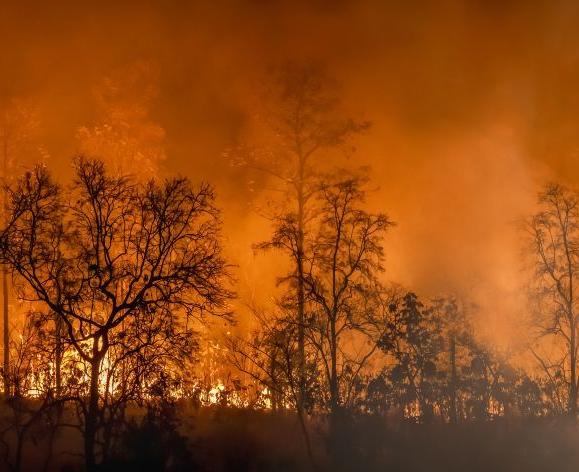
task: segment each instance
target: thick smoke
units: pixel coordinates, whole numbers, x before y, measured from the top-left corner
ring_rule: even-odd
[[[267,235],[267,225],[251,212],[252,195],[244,172],[226,166],[221,156],[224,149],[244,138],[260,78],[270,65],[290,59],[322,62],[340,85],[344,103],[353,115],[373,122],[373,128],[357,142],[359,162],[371,165],[377,189],[369,204],[390,214],[399,224],[388,240],[388,278],[431,294],[454,292],[479,304],[485,320],[492,320],[494,333],[506,333],[522,311],[520,244],[515,222],[531,210],[538,183],[549,177],[573,183],[578,177],[579,101],[576,86],[579,75],[579,57],[577,53],[579,4],[569,1],[520,2],[472,1],[391,2],[377,1],[220,1],[210,2],[101,2],[98,9],[81,2],[2,2],[0,12],[0,103],[19,96],[38,104],[42,142],[51,157],[51,165],[64,175],[69,173],[68,160],[77,151],[76,132],[99,118],[92,91],[104,78],[136,61],[147,61],[157,72],[157,96],[148,115],[165,130],[166,172],[177,172],[216,183],[223,207],[230,253],[239,267],[240,293],[256,293],[273,274],[267,258],[253,256],[251,244]]]

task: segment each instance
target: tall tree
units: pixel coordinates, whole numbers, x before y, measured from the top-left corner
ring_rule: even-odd
[[[299,397],[298,408],[304,409],[306,395],[305,313],[306,297],[304,263],[304,247],[309,221],[313,214],[310,204],[318,186],[320,170],[328,167],[336,151],[344,147],[353,136],[368,128],[368,123],[355,121],[343,115],[338,98],[332,92],[328,78],[318,66],[289,64],[274,71],[260,114],[262,130],[267,137],[263,145],[239,148],[232,157],[235,164],[244,166],[260,171],[282,185],[280,189],[285,197],[271,218],[274,222],[282,220],[289,215],[295,220],[296,230],[293,234],[293,248],[289,253],[294,268],[292,273],[297,317],[297,333],[299,366]]]
[[[230,293],[223,287],[226,265],[221,255],[219,213],[215,206],[212,188],[204,184],[195,190],[186,179],[171,179],[161,183],[135,184],[123,176],[108,176],[102,162],[80,159],[76,161],[76,178],[68,191],[53,182],[47,171],[41,167],[28,174],[10,191],[8,223],[2,233],[2,258],[24,286],[24,296],[49,308],[63,322],[65,339],[81,361],[88,366],[88,384],[82,409],[86,465],[90,472],[96,468],[95,441],[103,404],[99,382],[105,360],[113,348],[120,349],[126,344],[125,354],[137,354],[148,345],[149,336],[138,336],[138,329],[147,318],[175,320],[179,316],[200,316],[206,313],[220,313]],[[138,323],[130,340],[123,341],[130,332],[126,326]]]
[[[385,291],[379,279],[384,269],[383,236],[394,223],[384,214],[372,214],[363,209],[364,198],[363,179],[346,176],[322,184],[318,197],[319,205],[318,230],[306,252],[304,283],[311,314],[304,324],[307,338],[320,355],[323,372],[327,381],[329,410],[334,416],[350,400],[352,389],[367,361],[376,350],[385,327],[376,321],[384,312]],[[361,338],[367,349],[353,349],[357,337]]]
[[[320,373],[325,380],[325,405],[333,420],[339,417],[352,398],[354,387],[367,363],[378,348],[378,343],[386,328],[384,322],[386,292],[379,279],[383,269],[384,254],[382,243],[385,232],[392,226],[392,222],[385,214],[372,214],[363,209],[365,179],[341,172],[326,177],[319,185],[315,200],[316,216],[310,223],[315,232],[305,242],[303,253],[304,272],[303,277],[305,303],[308,315],[303,321],[304,335],[308,345],[318,356]],[[296,255],[299,251],[297,244],[300,229],[299,220],[295,214],[290,214],[279,220],[273,238],[262,247],[284,249]],[[359,345],[368,346],[368,350],[355,347]]]
[[[576,282],[579,269],[579,198],[575,191],[558,184],[548,184],[539,195],[538,202],[540,210],[529,219],[526,225],[533,251],[535,296],[539,303],[534,325],[538,328],[538,338],[553,337],[561,342],[562,349],[558,354],[553,352],[555,359],[548,362],[535,350],[533,352],[551,378],[557,373],[563,375],[567,388],[567,412],[575,418],[577,411],[578,380],[577,371],[577,306],[578,300]]]
[[[324,402],[329,414],[329,445],[333,468],[339,470],[351,451],[346,433],[348,417],[347,410],[355,396],[356,389],[373,356],[379,353],[378,343],[386,329],[385,318],[387,302],[386,292],[380,280],[384,262],[383,237],[393,223],[386,215],[369,213],[363,209],[364,199],[363,179],[355,177],[338,175],[323,181],[317,194],[317,231],[306,246],[304,253],[304,284],[308,315],[304,322],[304,333],[309,345],[318,355],[320,376],[324,379]],[[280,234],[283,238],[299,230],[299,226],[290,220]]]
[[[25,162],[24,156],[31,152],[32,138],[38,126],[37,114],[33,106],[23,100],[13,99],[0,111],[0,136],[2,175],[3,184],[6,185],[10,183],[12,175],[17,172],[15,164]],[[11,389],[9,383],[10,359],[10,325],[9,304],[10,292],[7,268],[3,265],[1,274],[2,294],[3,358],[3,369],[4,375],[3,379],[5,395],[10,395]],[[2,201],[2,221],[5,222],[8,203],[4,194]],[[40,157],[45,155],[39,147]]]

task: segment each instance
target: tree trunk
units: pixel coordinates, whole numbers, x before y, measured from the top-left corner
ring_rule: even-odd
[[[577,361],[576,356],[576,327],[573,319],[570,325],[570,372],[569,399],[568,412],[571,417],[575,418],[577,414],[577,380],[576,365]]]
[[[47,442],[47,451],[45,457],[43,468],[43,472],[47,472],[49,470],[54,454],[54,445],[60,421],[62,414],[62,405],[58,404],[56,407],[56,416],[52,418],[49,426],[50,430]]]
[[[307,426],[304,411],[298,408],[297,411],[298,418],[302,432],[306,449],[307,454],[312,470],[317,470],[317,465],[313,453],[310,437]]]
[[[91,362],[91,374],[90,381],[89,402],[85,420],[84,446],[86,467],[88,472],[94,472],[96,469],[96,460],[95,447],[99,409],[98,401],[99,399],[98,385],[100,369],[101,357],[96,355]],[[99,340],[94,340],[96,346]]]
[[[62,337],[62,322],[59,316],[55,315],[55,332],[56,336],[55,357],[55,395],[57,399],[61,396],[62,381],[62,376],[61,372],[62,368],[63,348]]]
[[[17,442],[16,447],[14,467],[13,468],[14,472],[20,472],[22,469],[22,455],[25,437],[25,429],[17,432]]]
[[[456,352],[456,341],[454,333],[451,333],[450,338],[450,360],[451,368],[450,391],[450,413],[449,415],[450,423],[455,424],[457,423],[457,385]]]
[[[335,330],[335,323],[332,319],[330,323],[330,354],[331,358],[330,387],[329,441],[330,465],[330,470],[336,471],[351,470],[351,455],[349,431],[346,419],[346,412],[340,403],[339,386],[337,371],[337,342]]]
[[[9,308],[8,297],[9,297],[7,268],[3,265],[2,270],[2,283],[3,305],[3,357],[4,389],[4,394],[7,399],[11,394],[10,369],[10,346],[9,323]]]
[[[300,180],[298,184],[297,198],[298,202],[298,224],[297,247],[297,298],[298,320],[298,376],[299,390],[298,406],[303,412],[305,408],[306,392],[305,351],[305,298],[304,275],[304,218],[305,220],[304,209],[305,201],[303,183],[303,166],[300,159]]]
[[[339,395],[339,390],[337,370],[337,345],[335,319],[330,319],[330,377],[329,381],[330,393],[330,403],[331,415],[333,416],[337,414],[340,406]]]
[[[3,304],[3,368],[4,394],[7,399],[10,395],[11,391],[10,386],[10,344],[9,321],[9,307],[8,298],[9,294],[8,285],[8,269],[6,265],[2,265],[2,282]],[[8,139],[5,134],[4,139],[2,166],[4,184],[7,184],[8,178]],[[6,223],[7,219],[8,199],[6,192],[3,192],[2,207],[2,222]]]
[[[272,412],[277,412],[278,408],[278,397],[279,397],[277,389],[277,380],[276,357],[276,353],[274,350],[270,363],[270,374],[272,379],[272,386],[269,387],[269,391],[270,395]]]

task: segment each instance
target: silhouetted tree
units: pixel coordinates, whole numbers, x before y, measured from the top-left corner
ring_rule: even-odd
[[[151,330],[145,330],[140,338],[141,322],[150,317],[153,328],[158,324],[178,331],[180,312],[185,316],[200,316],[221,312],[230,293],[224,288],[225,262],[221,256],[219,212],[214,205],[212,189],[205,184],[195,191],[186,179],[173,179],[160,183],[134,184],[123,176],[108,176],[102,163],[80,158],[75,163],[76,177],[70,189],[65,190],[55,183],[42,166],[29,173],[10,191],[9,221],[2,233],[2,258],[24,286],[24,296],[47,306],[64,324],[64,335],[81,363],[88,366],[85,400],[78,403],[83,421],[86,465],[89,470],[94,470],[96,463],[95,442],[104,400],[99,381],[104,370],[103,361],[117,348],[126,356],[137,356],[154,347],[151,343]],[[132,330],[126,325],[136,324]]]
[[[24,315],[24,321],[18,330],[14,330],[10,345],[11,359],[9,378],[12,394],[5,404],[5,411],[9,411],[10,415],[0,431],[0,443],[4,446],[3,459],[11,470],[18,471],[23,470],[25,444],[30,440],[37,444],[45,442],[47,446],[45,461],[45,470],[52,458],[54,438],[60,425],[60,412],[64,402],[54,397],[54,369],[51,368],[54,354],[52,350],[54,344],[47,341],[45,330],[46,322],[54,321],[53,317],[41,312],[30,311]]]
[[[20,99],[13,99],[4,107],[0,111],[0,136],[2,179],[4,186],[9,184],[13,175],[18,172],[16,166],[23,163],[25,154],[36,154],[41,158],[46,157],[46,153],[39,147],[35,153],[30,152],[32,147],[33,137],[38,127],[38,120],[35,108],[29,103]],[[2,294],[3,304],[2,308],[3,344],[3,379],[5,396],[9,396],[11,392],[9,381],[10,361],[10,327],[9,304],[10,293],[8,275],[8,271],[4,265],[2,271]],[[2,200],[2,221],[6,222],[8,202],[4,193]]]
[[[380,341],[380,348],[393,357],[394,361],[391,365],[387,366],[387,377],[391,381],[396,392],[397,400],[405,410],[405,416],[425,418],[427,420],[433,416],[433,406],[435,399],[442,393],[437,390],[438,385],[436,381],[437,369],[437,361],[442,352],[444,340],[442,331],[442,320],[432,307],[424,305],[414,293],[407,293],[390,312],[391,316],[387,323],[388,328]]]
[[[578,387],[577,368],[577,305],[578,301],[576,279],[579,268],[579,200],[575,192],[558,184],[548,184],[537,198],[541,209],[527,221],[526,227],[531,240],[532,252],[535,271],[534,296],[539,303],[534,320],[538,338],[552,337],[562,342],[560,349],[552,349],[546,355],[535,348],[533,353],[553,385],[557,384],[556,377],[560,377],[566,386],[567,412],[574,417],[577,412],[577,391]]]
[[[310,219],[314,216],[311,201],[319,187],[320,170],[326,168],[333,152],[345,146],[352,136],[368,128],[368,123],[355,121],[344,116],[337,98],[332,92],[327,76],[317,66],[289,64],[273,72],[269,90],[269,96],[260,113],[268,138],[263,146],[238,148],[232,155],[234,164],[259,170],[283,185],[280,189],[285,197],[281,209],[276,211],[271,217],[275,226],[288,217],[295,221],[292,248],[288,253],[294,268],[291,276],[292,286],[295,291],[298,345],[300,400],[297,407],[303,409],[307,395],[306,388],[305,318],[306,290],[304,285],[305,243]]]
[[[252,309],[259,326],[246,337],[234,336],[229,337],[227,345],[230,353],[230,361],[240,371],[249,375],[268,391],[272,409],[276,411],[291,408],[296,409],[308,456],[313,468],[316,469],[316,461],[314,457],[305,412],[312,410],[316,401],[316,392],[319,388],[318,369],[318,359],[306,350],[306,384],[308,395],[304,402],[304,409],[297,406],[300,401],[300,372],[301,366],[297,332],[298,328],[293,301],[288,302],[289,306],[280,301],[275,311],[264,311]]]
[[[423,302],[415,293],[409,292],[400,297],[390,308],[386,331],[380,342],[380,347],[391,361],[387,363],[380,375],[373,380],[374,398],[370,398],[374,411],[378,400],[383,394],[385,404],[402,409],[403,417],[420,422],[429,422],[435,419],[456,423],[460,421],[484,420],[507,414],[508,409],[526,405],[522,409],[535,416],[543,413],[540,407],[532,412],[528,410],[531,403],[537,408],[540,401],[536,396],[531,400],[532,391],[525,393],[529,401],[522,402],[517,395],[533,382],[520,371],[511,367],[504,356],[477,340],[475,330],[467,308],[452,297]]]
[[[369,213],[362,208],[364,201],[364,179],[341,175],[321,185],[318,197],[318,231],[306,250],[304,282],[310,311],[305,327],[306,336],[310,344],[320,356],[321,369],[327,383],[328,393],[328,407],[332,414],[337,414],[342,407],[349,402],[353,386],[369,358],[375,352],[384,327],[380,327],[375,319],[382,318],[384,290],[379,280],[379,276],[383,270],[384,253],[382,243],[384,235],[393,224],[386,215]],[[287,244],[287,240],[297,229],[297,225],[289,218],[285,225],[277,229],[274,244]],[[353,347],[358,342],[369,347],[362,350]]]
[[[317,197],[317,232],[306,246],[304,261],[304,282],[308,311],[305,321],[305,335],[309,345],[319,357],[319,372],[324,380],[323,385],[324,402],[329,414],[329,445],[333,469],[343,467],[350,450],[347,435],[348,410],[352,407],[354,395],[372,356],[379,352],[378,343],[386,328],[384,322],[386,292],[379,279],[383,269],[384,253],[382,244],[385,233],[394,224],[385,214],[373,214],[364,210],[364,179],[356,176],[338,174],[330,177],[321,184]],[[274,244],[288,244],[288,237],[300,230],[293,220],[289,219],[277,230]]]

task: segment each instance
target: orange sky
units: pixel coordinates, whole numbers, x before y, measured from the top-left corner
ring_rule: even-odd
[[[373,122],[372,128],[357,143],[359,162],[371,165],[378,190],[371,196],[370,206],[389,213],[399,223],[387,240],[388,277],[429,294],[455,292],[478,302],[494,324],[515,322],[525,312],[521,286],[520,242],[515,222],[530,211],[538,184],[551,177],[575,184],[579,177],[577,155],[579,148],[579,3],[571,1],[420,1],[396,2],[362,0],[292,1],[256,0],[192,2],[161,1],[101,2],[93,6],[77,1],[48,2],[2,1],[0,10],[0,105],[16,95],[39,105],[40,137],[51,157],[51,166],[64,173],[69,159],[78,149],[75,130],[96,120],[97,114],[92,92],[102,79],[140,60],[151,65],[158,95],[151,105],[150,118],[165,130],[165,171],[186,174],[194,180],[206,179],[216,184],[224,211],[229,251],[238,265],[241,295],[271,284],[271,266],[264,257],[255,258],[249,246],[267,235],[267,225],[251,212],[252,197],[245,173],[225,166],[221,154],[225,148],[244,138],[257,83],[268,65],[288,59],[321,61],[340,84],[344,104],[353,115]]]

